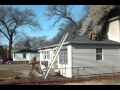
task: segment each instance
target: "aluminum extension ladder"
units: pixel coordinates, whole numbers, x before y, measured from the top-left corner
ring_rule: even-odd
[[[49,65],[47,69],[44,74],[44,78],[46,79],[55,61],[64,43],[68,35],[68,33],[67,33],[64,35],[63,36],[59,44],[55,53],[55,56]]]

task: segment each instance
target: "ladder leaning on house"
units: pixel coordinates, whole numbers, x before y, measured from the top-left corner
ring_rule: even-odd
[[[48,67],[45,73],[44,74],[44,78],[46,79],[54,63],[55,62],[58,55],[66,39],[68,35],[68,33],[67,33],[64,35],[63,36],[56,50],[55,55],[53,59],[52,61],[51,59],[51,62]]]

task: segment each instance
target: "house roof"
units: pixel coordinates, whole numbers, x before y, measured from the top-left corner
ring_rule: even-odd
[[[110,22],[117,20],[120,20],[120,16],[116,16],[116,17],[111,18],[107,21]]]
[[[39,52],[36,50],[24,49],[20,50],[19,50],[13,53],[20,53],[27,52],[25,53],[29,52],[33,52],[31,53],[37,52],[35,53]]]
[[[19,51],[20,50],[11,50],[11,54],[12,53]]]
[[[72,38],[71,34],[69,34],[64,44],[64,45],[71,44],[84,44],[91,45],[91,44],[95,45],[99,44],[104,45],[102,44],[107,45],[120,45],[120,43],[118,42],[106,39],[104,39],[100,41],[94,41],[89,39],[87,35],[76,35],[76,37],[74,38]],[[58,46],[58,44],[53,44],[55,45],[46,46],[39,49],[53,48],[57,46]]]
[[[69,35],[66,40],[66,42],[65,40],[66,44],[70,43],[68,44],[74,43],[75,45],[75,43],[79,44],[77,43],[82,44],[120,44],[119,42],[113,41],[108,39],[104,39],[99,41],[94,41],[89,39],[87,35],[76,35],[76,37],[74,38],[71,37],[71,35]]]

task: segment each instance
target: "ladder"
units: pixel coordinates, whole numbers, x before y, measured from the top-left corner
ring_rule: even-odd
[[[49,65],[45,73],[44,74],[44,78],[46,79],[55,61],[64,43],[68,35],[68,33],[67,33],[64,35],[63,36],[60,42],[60,43],[57,48],[55,54],[55,56]]]

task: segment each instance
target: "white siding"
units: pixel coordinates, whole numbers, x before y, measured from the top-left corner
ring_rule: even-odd
[[[40,61],[38,60],[40,60],[40,56],[39,53],[28,53],[30,54],[28,58],[29,58],[30,61],[34,56],[36,56],[36,60]]]
[[[111,69],[107,67],[102,67],[105,66],[120,66],[120,49],[119,45],[106,45],[102,44],[104,45],[78,45],[70,46],[72,45],[65,46],[62,48],[67,48],[67,53],[68,63],[66,64],[59,64],[59,57],[57,58],[58,60],[58,68],[62,68],[64,69],[60,69],[60,74],[67,77],[71,77],[79,74],[80,75],[98,74],[105,72],[110,73],[113,71],[109,71],[113,69],[111,67]],[[97,62],[96,57],[96,48],[102,48],[103,56],[103,60],[98,60]],[[52,59],[53,53],[53,49],[46,49],[42,51],[50,50],[50,55],[51,57],[49,61],[48,59],[49,64],[53,58]],[[45,60],[46,61],[44,58],[44,52],[43,54],[41,49],[40,54],[40,60],[43,61]],[[77,68],[73,69],[72,67],[95,67],[93,68],[85,68],[85,70],[81,68]],[[119,69],[118,71],[120,71]]]
[[[117,21],[110,22],[108,30],[108,39],[115,41],[120,42],[120,28],[119,23],[120,25],[119,20],[115,20]]]
[[[104,67],[105,66],[120,66],[120,53],[119,46],[111,45],[81,45],[77,46],[77,45],[73,47],[73,53],[72,51],[73,55],[72,58],[73,58],[72,62],[72,66],[75,67],[72,72],[73,76],[78,75],[79,72],[79,75],[85,75],[89,74],[93,73],[91,74],[96,74],[102,72],[100,73],[104,72],[108,73],[113,72],[109,70],[113,70],[112,69]],[[103,52],[103,60],[96,61],[96,48],[102,48]],[[93,68],[87,68],[84,70],[80,69],[82,68],[76,68],[78,67],[95,67]],[[99,67],[101,68],[98,68]]]
[[[26,58],[23,58],[23,53],[15,53],[15,61],[24,61],[28,60],[29,53],[26,53]]]
[[[14,61],[27,61],[25,60],[30,61],[35,55],[36,57],[36,59],[39,60],[39,53],[26,53],[26,58],[23,58],[23,53],[15,53],[15,56]]]
[[[59,64],[59,54],[57,58],[57,64],[58,64],[58,67],[60,69],[60,74],[67,77],[72,77],[72,46],[70,45],[66,47],[66,46],[61,48],[67,48],[67,54],[68,54],[67,57],[68,58],[68,63],[65,65],[65,64]],[[40,61],[48,61],[49,64],[53,58],[53,56],[54,55],[53,53],[55,48],[51,49],[48,48],[49,49],[41,50],[39,51],[40,52]],[[44,57],[46,56],[44,56],[45,53],[44,53],[44,51],[50,51],[50,60],[45,59]],[[43,67],[43,65],[40,66]],[[62,69],[63,67],[64,69]],[[61,69],[60,68],[61,68]]]
[[[48,61],[48,66],[53,58],[53,49],[46,49],[44,50],[40,50],[39,53],[40,51],[39,57],[40,55],[40,64],[42,68],[44,67],[41,63],[41,61]],[[50,51],[50,59],[45,59],[45,51]]]
[[[73,46],[69,45],[65,48],[67,48],[67,55],[68,63],[66,64],[58,64],[58,68],[62,68],[60,70],[60,74],[66,77],[72,77],[72,47]]]
[[[104,62],[106,65],[110,65],[119,66],[120,64],[120,54],[119,49],[104,49]]]
[[[73,50],[73,67],[80,67],[81,65],[81,67],[85,66],[89,66],[87,65],[91,66],[95,65],[96,61],[95,58],[96,60],[96,53],[95,49],[84,49],[80,48],[82,49],[79,48],[75,49],[74,47]]]

